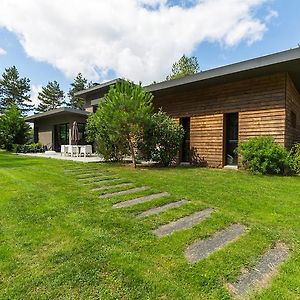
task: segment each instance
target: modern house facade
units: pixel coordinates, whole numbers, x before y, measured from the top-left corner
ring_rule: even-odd
[[[299,48],[206,71],[179,79],[154,84],[144,87],[154,95],[154,106],[156,110],[162,109],[181,123],[185,130],[185,136],[179,158],[180,162],[189,162],[196,160],[207,166],[220,168],[229,165],[238,165],[238,158],[235,152],[238,143],[256,136],[272,136],[276,142],[289,148],[295,143],[300,142],[300,48]],[[87,114],[94,112],[101,103],[103,97],[111,85],[115,84],[117,79],[103,84],[97,85],[89,89],[77,93],[77,95],[85,99],[85,109]],[[43,122],[40,118],[36,125],[41,130]]]
[[[34,142],[38,142],[45,146],[50,150],[53,150],[60,153],[61,145],[72,144],[71,136],[72,124],[76,120],[78,128],[80,137],[79,144],[84,143],[85,135],[85,126],[86,122],[89,112],[84,110],[80,110],[64,107],[34,115],[27,117],[25,121],[34,123]]]

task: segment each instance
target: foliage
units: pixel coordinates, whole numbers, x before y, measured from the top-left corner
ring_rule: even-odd
[[[29,102],[31,102],[30,95],[30,80],[27,78],[20,78],[17,68],[15,66],[5,69],[4,74],[3,72],[2,77],[0,80],[0,112],[5,110],[12,105],[16,105],[23,113],[31,110],[34,106]]]
[[[238,152],[242,157],[242,162],[245,167],[250,169],[253,173],[270,174],[284,174],[288,171],[289,165],[289,154],[287,150],[282,146],[276,143],[272,137],[256,137],[244,142],[240,144],[238,148]]]
[[[297,174],[300,174],[300,145],[298,142],[292,149],[290,153],[290,164],[291,170]]]
[[[128,145],[129,147],[129,152],[132,157],[134,167],[136,167],[135,141],[142,132],[145,125],[149,120],[152,112],[152,94],[143,89],[141,85],[137,85],[129,81],[121,80],[114,85],[110,87],[109,92],[105,95],[103,103],[100,106],[95,114],[96,116],[88,120],[88,126],[87,134],[89,137],[89,141],[96,140],[98,151],[104,155],[113,154],[111,158],[122,157],[128,154]]]
[[[83,77],[84,76],[80,73],[78,73],[78,74],[74,80],[71,84],[71,88],[69,89],[68,96],[70,100],[70,105],[72,108],[84,110],[84,99],[76,96],[75,97],[75,93],[88,88],[92,86],[92,83],[87,81],[87,79]]]
[[[96,149],[97,153],[101,154],[105,160],[120,161],[124,155],[129,155],[130,153],[128,144],[126,140],[121,137],[118,137],[114,135],[110,134],[110,127],[107,119],[105,115],[105,111],[99,108],[96,113],[89,116],[86,127],[87,141],[94,143],[95,141]]]
[[[40,143],[33,143],[29,144],[23,144],[25,145],[19,144],[14,144],[13,147],[13,152],[18,153],[36,153],[43,152],[46,150],[45,146],[44,146]]]
[[[188,57],[184,55],[178,60],[180,61],[173,63],[171,74],[166,77],[166,80],[178,79],[183,77],[197,73],[200,71],[198,61],[196,57]]]
[[[0,147],[8,150],[12,150],[14,144],[25,144],[28,139],[30,129],[29,125],[25,123],[24,117],[22,116],[22,112],[18,109],[16,105],[12,105],[6,109],[0,117]]]
[[[38,95],[38,99],[40,102],[37,108],[37,112],[43,112],[55,109],[61,107],[64,103],[65,105],[64,97],[64,93],[60,88],[59,84],[56,80],[52,82],[48,82],[47,86],[43,87],[42,86],[42,90]]]
[[[165,113],[160,111],[152,115],[150,121],[145,129],[144,134],[140,138],[138,144],[138,149],[140,150],[140,154],[141,158],[158,162],[163,166],[167,166],[171,164],[175,159],[182,141],[184,135],[184,131],[181,125],[176,123],[175,120],[170,117]]]

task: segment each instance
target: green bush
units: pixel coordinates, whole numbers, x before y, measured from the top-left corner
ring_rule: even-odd
[[[151,118],[149,123],[147,124],[143,134],[138,141],[139,156],[143,159],[152,160],[164,166],[167,166],[171,164],[177,156],[179,148],[182,142],[184,131],[181,125],[177,124],[174,120],[165,113],[161,111],[157,113],[153,114]]]
[[[25,144],[29,139],[30,126],[26,123],[23,116],[21,112],[15,105],[10,105],[12,106],[8,107],[0,117],[0,148],[3,148],[7,150],[12,150],[14,144]]]
[[[300,144],[296,144],[292,149],[290,153],[290,166],[291,170],[297,174],[300,174]]]
[[[245,167],[249,169],[254,173],[267,174],[285,174],[289,172],[290,166],[290,156],[288,151],[282,146],[276,143],[273,138],[269,137],[256,137],[244,142],[240,144],[238,148],[238,152],[242,157],[242,162]]]
[[[40,143],[32,143],[30,144],[23,144],[25,145],[15,144],[13,146],[13,152],[18,153],[37,153],[45,151],[45,147]]]

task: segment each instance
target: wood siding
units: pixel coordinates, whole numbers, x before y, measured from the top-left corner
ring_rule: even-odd
[[[285,145],[287,148],[291,148],[295,143],[300,143],[300,96],[298,91],[295,87],[290,77],[290,76],[287,75],[286,92],[286,138]],[[292,114],[295,114],[296,118],[296,127],[293,126],[292,122],[292,118],[293,118]]]
[[[223,167],[223,122],[224,114],[235,112],[239,112],[239,140],[245,140],[253,136],[266,135],[273,136],[277,142],[284,144],[285,140],[286,84],[286,73],[282,73],[267,76],[212,86],[202,86],[193,85],[175,89],[171,89],[163,92],[154,92],[154,106],[157,111],[160,107],[173,117],[177,118],[186,117],[191,117],[191,147],[197,148],[197,153],[206,161],[208,166],[215,167]]]
[[[212,167],[223,167],[223,114],[215,114],[213,115],[209,115],[194,117],[191,118],[191,148],[195,148],[198,154],[201,158],[204,163]]]
[[[278,109],[273,109],[252,111],[242,112],[239,113],[239,142],[244,141],[250,138],[258,136],[270,136],[274,137],[275,141],[283,145],[284,145],[285,141],[285,108]]]

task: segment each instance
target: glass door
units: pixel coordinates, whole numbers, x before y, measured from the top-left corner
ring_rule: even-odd
[[[224,142],[225,146],[225,165],[237,166],[238,162],[238,156],[236,152],[236,150],[238,146],[238,137],[239,127],[238,120],[239,116],[238,113],[228,113],[230,114],[225,114],[224,127],[225,138]]]
[[[180,118],[180,123],[182,126],[184,130],[184,136],[182,145],[180,153],[181,162],[190,162],[190,117]]]

